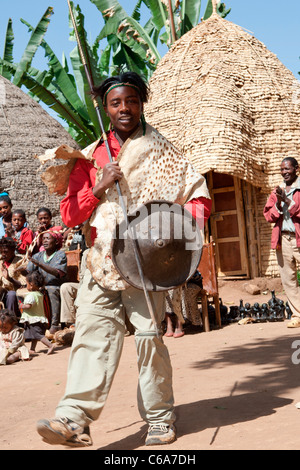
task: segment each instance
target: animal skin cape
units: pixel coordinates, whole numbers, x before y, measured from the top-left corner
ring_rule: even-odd
[[[141,125],[123,145],[118,155],[117,160],[124,176],[119,182],[122,195],[127,207],[127,212],[131,213],[144,204],[153,200],[164,200],[182,205],[194,198],[203,197],[210,199],[205,178],[196,171],[188,159],[183,156],[175,147],[154,128],[148,124],[144,133]],[[124,290],[128,285],[120,276],[113,264],[111,257],[111,251],[112,235],[116,225],[124,219],[115,184],[103,194],[96,209],[89,221],[89,225],[96,228],[97,236],[89,252],[87,265],[94,279],[104,288],[111,290]],[[92,155],[99,142],[99,140],[81,152],[77,150],[74,155],[70,147],[62,146],[52,152],[48,151],[47,156],[39,157],[41,161],[56,158],[70,159],[77,158],[86,158],[92,161]],[[65,171],[53,170],[53,167],[42,175],[43,180],[51,192],[56,192],[55,187],[67,189],[66,178],[75,163],[71,162],[64,166],[69,168]],[[97,180],[101,179],[103,170],[98,167]],[[63,175],[64,182],[58,181],[58,175]]]

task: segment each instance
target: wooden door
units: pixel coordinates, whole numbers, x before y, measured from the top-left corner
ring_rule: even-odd
[[[211,231],[212,238],[215,243],[216,263],[218,276],[235,277],[249,277],[249,268],[248,261],[244,211],[242,197],[241,184],[239,179],[229,175],[212,172],[208,173],[208,185],[212,201],[212,211],[210,219]]]

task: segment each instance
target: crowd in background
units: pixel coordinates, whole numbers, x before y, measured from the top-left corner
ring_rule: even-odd
[[[67,251],[76,250],[79,255],[77,268],[79,274],[81,263],[81,274],[86,263],[80,259],[86,250],[85,239],[80,226],[71,228],[53,224],[51,211],[45,207],[41,207],[36,214],[37,219],[35,227],[29,227],[24,209],[14,209],[12,202],[8,194],[4,192],[0,194],[0,346],[0,365],[8,364],[20,360],[29,360],[36,352],[36,346],[39,340],[48,348],[47,354],[51,354],[55,346],[55,335],[62,331],[75,329],[75,308],[74,303],[78,288],[80,276],[75,279],[69,279]]]

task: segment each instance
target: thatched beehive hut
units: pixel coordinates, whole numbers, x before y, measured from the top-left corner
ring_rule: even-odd
[[[215,13],[207,20],[202,22],[174,43],[172,47],[159,64],[150,81],[151,97],[145,111],[147,121],[154,126],[188,157],[199,171],[206,175],[213,202],[213,208],[209,230],[216,244],[216,258],[219,275],[251,277],[262,276],[274,276],[278,274],[276,258],[270,247],[271,227],[264,219],[262,212],[269,192],[281,181],[279,169],[282,159],[288,155],[299,159],[300,133],[300,93],[299,83],[293,75],[264,44],[238,26],[220,17]]]
[[[0,190],[10,188],[9,193],[12,200],[14,209],[21,208],[25,210],[30,227],[36,228],[36,211],[43,206],[47,207],[53,212],[53,221],[56,223],[60,222],[59,204],[60,200],[57,196],[49,195],[47,188],[41,179],[39,169],[40,165],[39,160],[33,158],[35,154],[39,155],[44,153],[47,149],[56,147],[64,143],[73,146],[77,146],[66,130],[35,101],[20,89],[0,75],[0,157],[1,161],[0,174]]]

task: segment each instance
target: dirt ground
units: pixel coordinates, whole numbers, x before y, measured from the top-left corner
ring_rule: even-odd
[[[206,333],[196,329],[181,338],[164,338],[170,353],[173,369],[173,378],[177,420],[176,424],[178,439],[169,446],[152,446],[151,450],[166,450],[174,452],[185,450],[294,450],[300,448],[300,411],[295,406],[300,398],[300,329],[289,329],[286,321],[280,322],[240,325],[234,323]],[[58,347],[53,355],[47,357],[44,347],[39,343],[37,355],[29,362],[20,362],[0,368],[1,384],[0,394],[1,410],[0,450],[67,450],[60,446],[50,446],[42,441],[36,430],[36,421],[41,418],[52,418],[57,403],[64,391],[70,347]],[[144,441],[147,427],[139,415],[136,402],[137,372],[134,336],[125,337],[123,355],[109,397],[100,419],[90,427],[94,445],[85,450],[119,451],[132,450],[145,450]],[[286,300],[280,284],[273,281],[264,281],[259,295],[248,294],[244,289],[245,281],[223,281],[220,285],[220,296],[226,306],[238,303],[240,299],[252,303],[269,301],[271,288],[275,288],[277,297]]]

